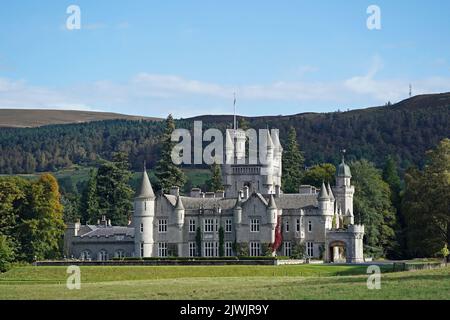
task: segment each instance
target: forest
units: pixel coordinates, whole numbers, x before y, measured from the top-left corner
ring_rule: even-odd
[[[297,135],[297,139],[305,156],[305,165],[310,166],[326,162],[338,163],[341,149],[346,149],[348,160],[366,159],[381,167],[388,155],[395,158],[402,172],[412,165],[424,166],[423,154],[444,138],[450,136],[450,94],[418,96],[392,105],[342,112],[300,114],[287,116],[253,117],[242,117],[253,129],[268,128],[276,128],[280,130],[281,143],[285,142],[289,128],[295,127]],[[133,170],[140,169],[145,159],[149,169],[154,168],[161,151],[158,142],[163,130],[164,122],[152,121],[110,120],[78,124],[54,125],[32,128],[0,128],[0,174],[12,174],[42,172],[52,172],[75,165],[96,166],[101,159],[110,160],[115,152],[127,152]],[[204,116],[187,119],[175,119],[175,127],[191,129],[193,120],[202,120],[204,128],[217,128],[223,130],[232,126],[232,116]]]

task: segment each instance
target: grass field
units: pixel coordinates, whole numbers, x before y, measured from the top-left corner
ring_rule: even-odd
[[[389,273],[390,268],[385,267],[382,274],[380,290],[367,290],[366,266],[299,265],[296,266],[154,266],[118,267],[81,267],[81,290],[67,290],[66,285],[66,267],[17,267],[0,276],[0,299],[450,299],[450,267],[432,270]]]

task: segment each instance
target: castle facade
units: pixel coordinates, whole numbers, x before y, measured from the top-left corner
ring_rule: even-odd
[[[135,196],[133,217],[129,227],[112,226],[105,218],[96,225],[82,225],[78,222],[68,226],[65,237],[66,256],[84,260],[106,260],[116,257],[162,257],[177,256],[181,257],[256,256],[275,254],[289,257],[299,248],[303,248],[307,257],[328,262],[341,262],[356,263],[363,262],[363,244],[364,226],[355,224],[353,212],[353,196],[355,191],[352,185],[350,168],[343,159],[337,169],[335,186],[323,183],[320,189],[310,186],[300,185],[296,194],[286,194],[281,191],[282,150],[277,133],[268,136],[267,160],[252,164],[245,164],[245,136],[227,133],[227,139],[233,139],[235,148],[227,148],[225,152],[226,158],[235,157],[238,161],[232,164],[228,161],[222,167],[224,191],[214,192],[203,192],[196,187],[187,195],[181,195],[178,187],[173,187],[168,194],[155,195],[146,171],[143,172],[141,184]]]

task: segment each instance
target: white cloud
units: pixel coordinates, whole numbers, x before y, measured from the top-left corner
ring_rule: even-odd
[[[438,77],[431,77],[420,79],[383,79],[379,76],[383,68],[383,63],[380,57],[374,56],[366,74],[353,76],[339,81],[276,81],[272,83],[235,86],[190,79],[175,75],[141,73],[124,82],[100,81],[83,85],[59,88],[50,88],[34,86],[22,81],[0,78],[0,108],[27,108],[100,110],[154,116],[163,116],[170,112],[179,117],[216,113],[230,113],[233,93],[237,93],[240,106],[245,106],[245,113],[249,115],[292,113],[307,111],[314,111],[310,106],[324,106],[319,109],[331,111],[338,107],[360,107],[385,104],[387,101],[396,102],[408,97],[409,84],[412,83],[414,95],[418,94],[450,91],[450,78]],[[309,109],[298,110],[307,104]],[[276,110],[267,106],[279,106]],[[288,106],[298,106],[293,110]],[[266,106],[265,111],[259,106]]]

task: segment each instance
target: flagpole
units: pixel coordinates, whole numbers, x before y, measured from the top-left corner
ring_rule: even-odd
[[[234,92],[234,130],[238,129],[237,128],[236,117],[236,95]]]

